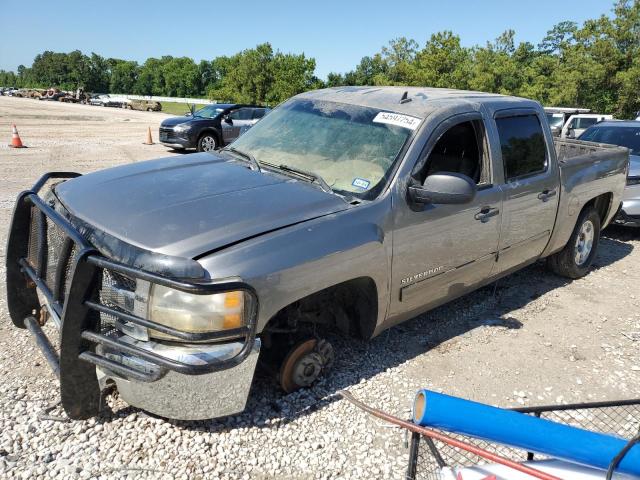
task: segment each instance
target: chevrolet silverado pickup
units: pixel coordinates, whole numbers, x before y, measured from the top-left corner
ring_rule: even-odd
[[[535,101],[486,93],[424,88],[384,87],[343,87],[302,93],[283,103],[241,137],[220,151],[129,164],[84,175],[50,172],[17,198],[7,248],[7,299],[14,326],[28,329],[59,378],[62,405],[70,418],[88,418],[98,413],[102,392],[114,388],[128,404],[167,418],[200,419],[230,415],[244,410],[259,355],[275,374],[286,393],[310,385],[329,371],[335,356],[328,338],[337,333],[371,338],[386,329],[544,258],[555,273],[576,279],[588,273],[597,250],[600,232],[615,216],[621,202],[629,161],[628,149],[609,145],[553,138],[542,107]],[[49,341],[47,320],[59,329],[59,348]]]

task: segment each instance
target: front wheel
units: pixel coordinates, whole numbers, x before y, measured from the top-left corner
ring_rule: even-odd
[[[599,242],[601,225],[599,214],[593,207],[589,207],[582,212],[579,217],[575,227],[569,240],[563,249],[549,257],[547,261],[549,268],[556,274],[573,279],[580,278],[587,274],[594,260]]]
[[[198,139],[197,150],[199,152],[210,152],[214,151],[217,147],[217,140],[214,134],[210,133],[205,133]]]

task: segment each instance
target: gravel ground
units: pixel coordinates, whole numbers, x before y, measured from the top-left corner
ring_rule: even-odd
[[[60,408],[46,409],[58,401],[57,382],[27,333],[11,327],[3,289],[0,295],[0,477],[5,478],[319,478],[403,478],[408,456],[402,432],[367,416],[334,394],[344,388],[369,404],[406,419],[415,390],[425,387],[504,407],[640,397],[640,314],[637,284],[640,280],[640,233],[618,228],[606,231],[592,273],[580,280],[568,282],[547,272],[539,263],[459,300],[393,328],[370,342],[334,338],[337,356],[334,373],[312,389],[284,396],[270,378],[256,377],[246,412],[220,421],[176,422],[153,417],[111,398],[108,410],[101,418],[78,422],[59,421]],[[164,146],[142,146],[148,125],[155,134],[164,114],[128,111],[0,97],[0,134],[10,140],[9,125],[16,122],[27,149],[12,150],[0,144],[0,165],[3,181],[0,198],[0,253],[4,256],[7,228],[15,195],[47,170],[75,170],[84,172],[168,154]],[[4,279],[4,259],[0,272]]]

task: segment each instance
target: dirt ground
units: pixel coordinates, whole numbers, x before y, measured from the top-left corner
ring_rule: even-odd
[[[504,407],[640,397],[640,249],[640,232],[616,227],[605,230],[593,270],[584,279],[569,281],[552,275],[539,263],[454,302],[401,325],[368,342],[335,339],[338,358],[332,376],[309,391],[284,396],[269,380],[257,378],[247,413],[227,420],[183,424],[145,417],[140,411],[124,408],[101,428],[88,421],[57,427],[55,441],[50,428],[37,420],[36,412],[57,398],[56,381],[26,333],[12,327],[7,311],[4,289],[4,258],[7,230],[15,196],[48,170],[87,171],[174,154],[162,145],[143,146],[147,127],[151,127],[155,141],[162,114],[0,97],[0,250],[2,257],[0,307],[0,452],[0,475],[25,479],[25,472],[46,476],[50,469],[87,478],[128,465],[159,469],[177,477],[186,472],[188,477],[237,478],[268,478],[272,475],[287,478],[402,478],[407,458],[401,433],[365,416],[342,400],[326,399],[340,389],[347,389],[366,402],[406,419],[415,390],[424,387]],[[166,466],[167,445],[151,442],[143,455],[133,456],[103,450],[78,435],[113,437],[116,428],[130,436],[145,429],[167,431],[168,438],[185,435],[171,465]],[[7,149],[12,123],[16,123],[27,150]],[[194,430],[201,433],[206,450],[183,451]]]

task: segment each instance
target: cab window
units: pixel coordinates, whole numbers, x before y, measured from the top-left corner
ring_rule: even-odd
[[[252,109],[243,107],[232,111],[229,113],[229,117],[233,120],[250,120],[252,115]]]
[[[257,108],[253,109],[253,119],[260,119],[265,115],[266,111],[266,109],[262,108]]]
[[[506,180],[511,181],[517,178],[543,172],[547,167],[546,146],[542,127],[536,114],[526,115],[496,118],[496,124],[498,131]]]
[[[490,183],[489,171],[485,153],[485,136],[482,122],[478,120],[464,122],[454,125],[441,136],[432,149],[420,175],[420,183],[424,182],[427,176],[437,173],[459,173],[470,177],[475,183],[480,185]]]
[[[569,128],[576,129],[585,129],[597,123],[598,119],[594,117],[575,117],[571,122]]]

